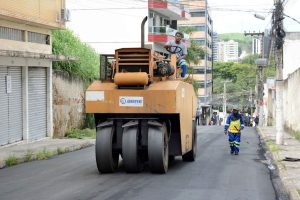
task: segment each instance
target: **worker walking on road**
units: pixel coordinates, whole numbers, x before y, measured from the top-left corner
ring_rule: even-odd
[[[224,133],[229,136],[230,152],[232,154],[238,155],[239,153],[240,144],[241,136],[241,130],[245,129],[244,128],[244,120],[243,116],[239,114],[239,110],[235,108],[231,111],[233,112],[227,117],[224,129]]]

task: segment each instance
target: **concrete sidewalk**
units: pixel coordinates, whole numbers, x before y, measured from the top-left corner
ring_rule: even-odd
[[[69,152],[77,150],[94,145],[95,143],[95,139],[53,139],[48,138],[30,143],[21,142],[16,144],[0,147],[0,169],[6,167],[6,162],[9,158],[14,157],[18,157],[18,164],[29,160],[33,160],[42,159],[43,156],[46,155],[50,157],[55,155]]]
[[[300,161],[296,162],[288,161],[282,161],[287,157],[300,159],[300,142],[287,133],[285,133],[284,138],[284,145],[275,145],[276,131],[275,127],[258,127],[258,131],[264,141],[268,144],[274,145],[275,149],[268,152],[271,154],[272,158],[278,169],[278,174],[285,188],[289,194],[291,200],[300,200]]]

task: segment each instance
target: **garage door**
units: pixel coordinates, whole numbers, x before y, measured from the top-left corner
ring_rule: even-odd
[[[22,74],[21,67],[8,67],[8,74],[10,77],[11,86],[11,90],[8,94],[9,100],[9,143],[13,143],[22,140],[23,121],[22,108]]]
[[[46,137],[47,133],[47,73],[46,68],[38,67],[29,67],[28,72],[28,103],[29,109],[28,113],[29,119],[29,140],[37,140]]]
[[[22,140],[23,131],[22,100],[22,74],[21,67],[8,67],[0,66],[0,145],[4,145],[9,143],[13,143]]]
[[[0,66],[0,145],[8,144],[8,96],[6,92],[6,83],[7,67],[4,67]]]

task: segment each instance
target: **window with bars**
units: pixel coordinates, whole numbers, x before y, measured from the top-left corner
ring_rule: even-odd
[[[25,31],[21,30],[5,27],[0,26],[0,39],[14,40],[17,41],[25,41],[24,32]]]
[[[50,35],[40,33],[32,32],[28,32],[28,42],[36,43],[45,44],[49,45],[50,43]]]

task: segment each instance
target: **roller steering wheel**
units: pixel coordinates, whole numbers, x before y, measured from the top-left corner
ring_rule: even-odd
[[[165,49],[167,50],[167,51],[172,54],[176,54],[180,53],[182,56],[183,52],[183,49],[181,47],[177,46],[171,46]]]

